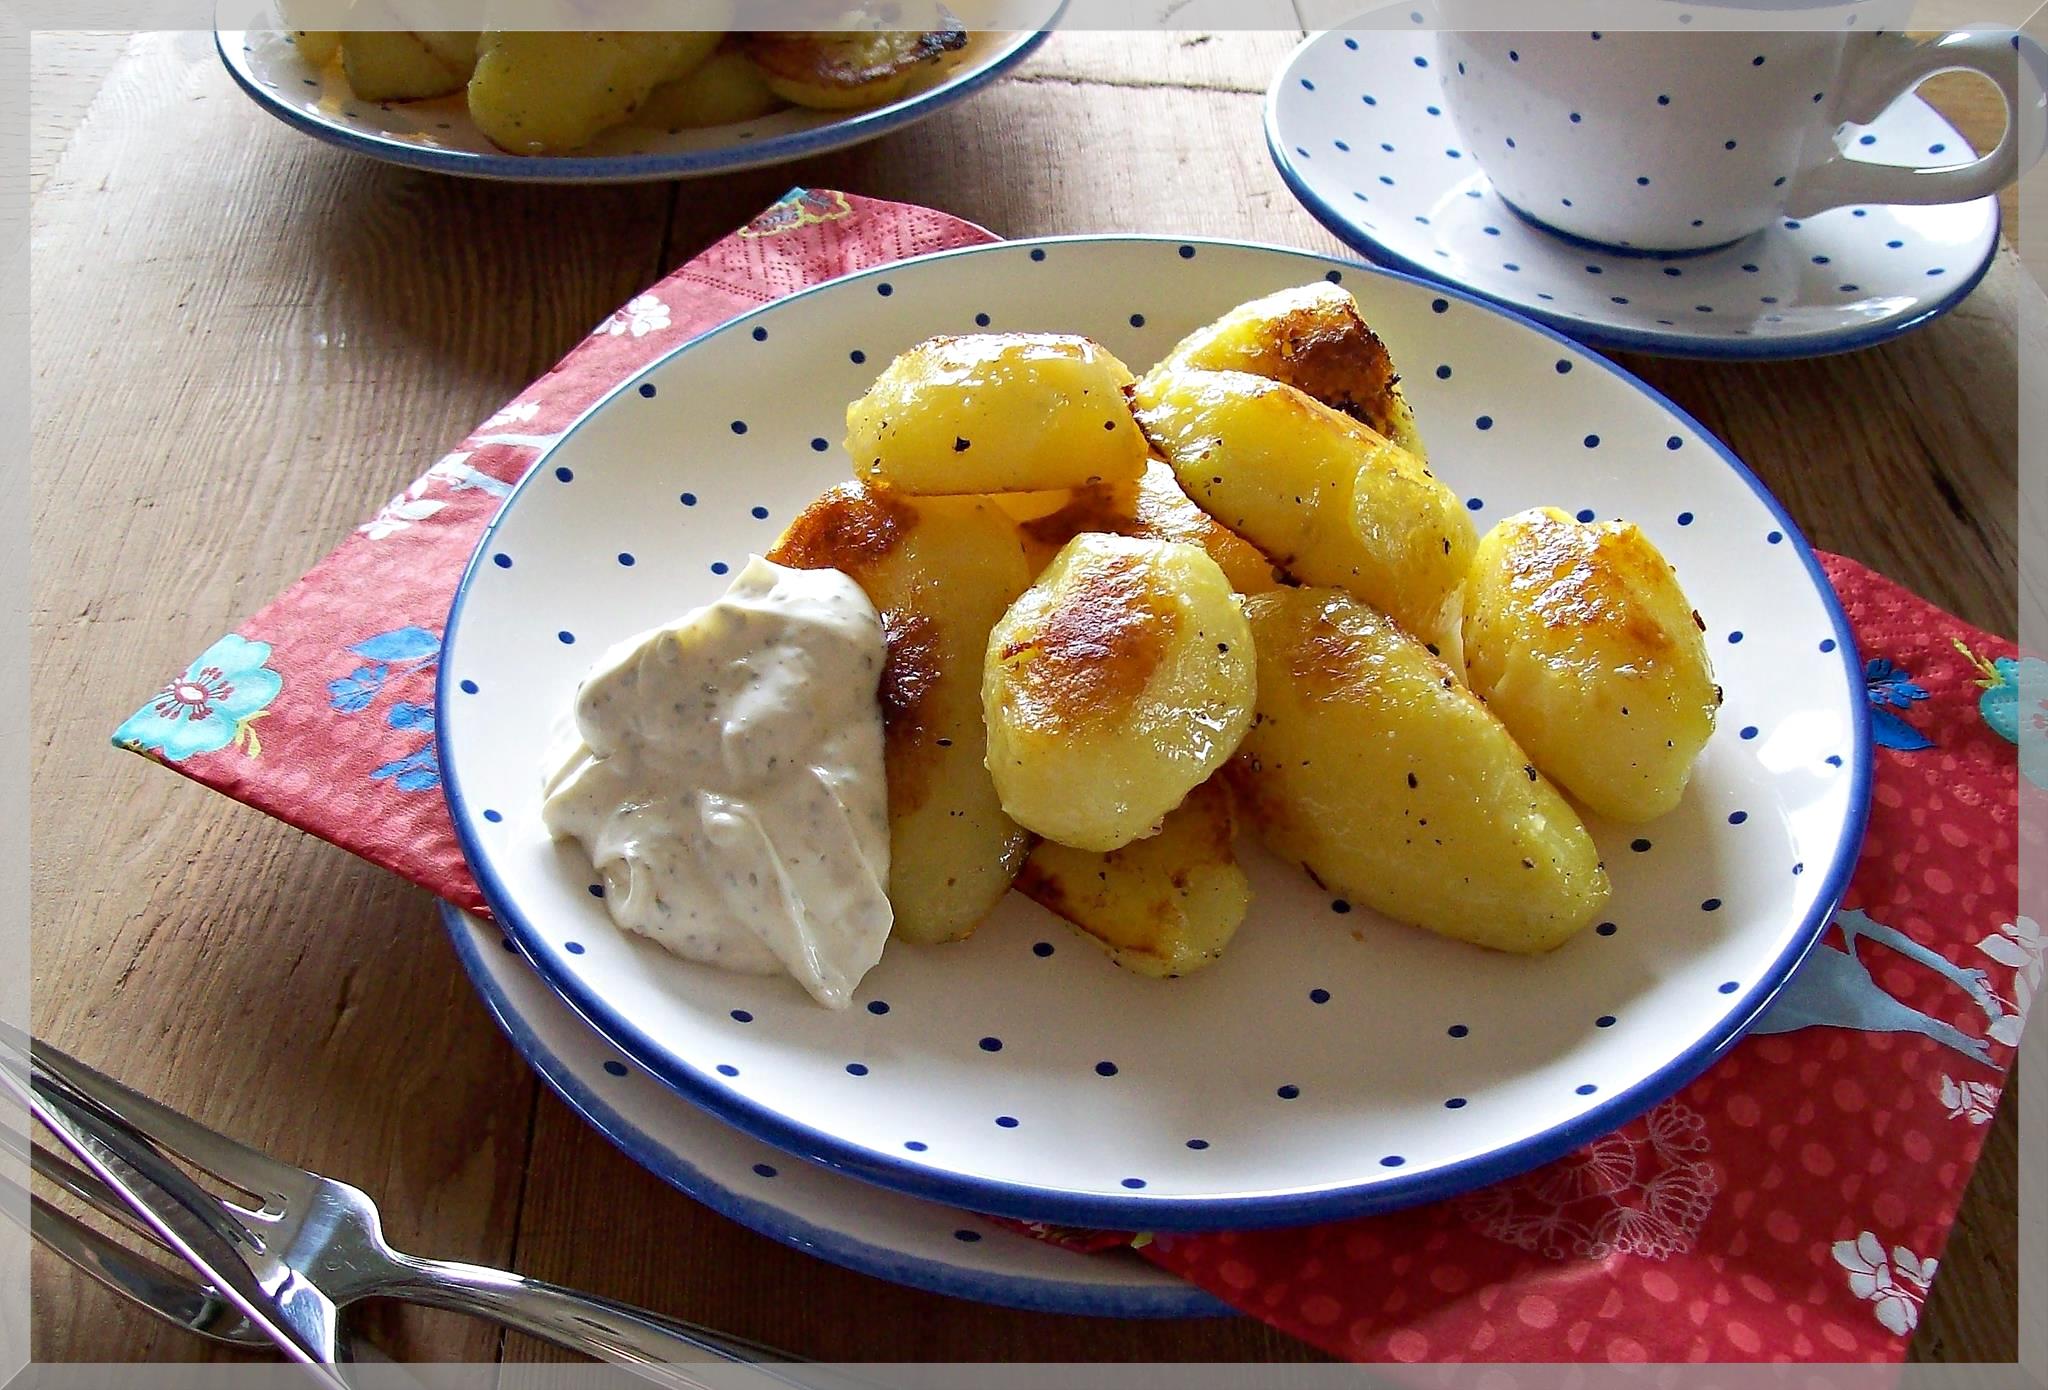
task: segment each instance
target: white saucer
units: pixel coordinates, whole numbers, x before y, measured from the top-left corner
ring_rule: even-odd
[[[1313,36],[1299,48],[1268,91],[1265,123],[1270,152],[1291,189],[1332,233],[1376,260],[1507,305],[1597,348],[1705,358],[1756,359],[1820,355],[1871,346],[1927,322],[1960,302],[1980,280],[1996,251],[2000,211],[1995,197],[1956,205],[1845,207],[1772,227],[1719,250],[1679,257],[1640,256],[1585,244],[1533,226],[1495,192],[1463,143],[1440,92],[1434,33],[1336,30]],[[1924,101],[1907,96],[1868,126],[1845,126],[1837,139],[1869,159],[1895,152],[1901,162],[1974,157],[1966,140]]]
[[[976,1216],[893,1193],[797,1160],[724,1124],[627,1062],[562,1002],[489,924],[442,904],[443,919],[460,959],[496,1020],[525,1059],[569,1106],[643,1166],[719,1213],[773,1239],[863,1273],[929,1291],[1026,1310],[1117,1317],[1197,1317],[1229,1314],[1233,1311],[1204,1292],[1124,1251],[1084,1255],[1036,1240]]]

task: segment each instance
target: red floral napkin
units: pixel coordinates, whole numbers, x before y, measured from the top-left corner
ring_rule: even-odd
[[[1043,1237],[1086,1249],[1125,1243],[1242,1309],[1338,1355],[1361,1360],[1607,1361],[1898,1360],[1914,1328],[2043,969],[2041,929],[2017,913],[2018,775],[2048,786],[2048,709],[2022,711],[2018,683],[2048,669],[1842,557],[1822,557],[1860,641],[1877,740],[1872,816],[1860,867],[1827,937],[1756,1030],[1696,1083],[1621,1130],[1544,1169],[1465,1197],[1389,1216],[1280,1231],[1148,1237],[1035,1228]],[[803,286],[889,260],[994,239],[986,231],[931,210],[801,188],[613,314],[551,370],[390,501],[277,600],[207,650],[116,731],[115,741],[384,866],[468,909],[483,909],[439,793],[432,694],[442,629],[458,577],[483,527],[540,450],[610,387],[693,335]]]

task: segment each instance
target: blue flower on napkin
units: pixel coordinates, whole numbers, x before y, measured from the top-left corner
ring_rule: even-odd
[[[1902,710],[1929,697],[1926,689],[1913,681],[1908,673],[1886,658],[1872,658],[1866,665],[1865,675],[1867,696],[1872,708],[1872,737],[1879,746],[1900,751],[1915,751],[1932,746],[1931,741],[1892,711],[1895,707]]]
[[[390,685],[432,670],[439,661],[440,637],[425,628],[409,626],[374,635],[351,645],[347,650],[364,660],[346,674],[327,683],[331,707],[337,714],[354,715],[367,711]],[[400,791],[437,790],[441,782],[434,739],[435,717],[433,705],[400,700],[390,704],[383,719],[388,728],[413,735],[425,734],[425,742],[371,771],[371,779],[388,781]]]
[[[2048,699],[2040,698],[2048,692],[2048,664],[2034,657],[1983,660],[1958,640],[1954,646],[1981,673],[1976,683],[1983,692],[1978,701],[1979,714],[1995,733],[2018,746],[2021,773],[2036,786],[2048,788]],[[2022,717],[2022,685],[2036,708]]]
[[[178,677],[168,681],[149,704],[125,721],[113,734],[114,745],[136,752],[154,753],[170,763],[235,745],[252,758],[260,755],[260,742],[253,727],[282,689],[282,677],[266,665],[272,651],[270,644],[229,634],[210,646]]]

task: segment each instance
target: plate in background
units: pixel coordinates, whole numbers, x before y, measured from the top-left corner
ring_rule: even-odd
[[[330,144],[382,161],[454,175],[521,182],[616,183],[686,178],[768,166],[854,145],[922,119],[975,92],[1025,59],[1047,38],[1066,0],[1047,0],[1044,26],[1032,32],[973,35],[957,62],[896,102],[856,112],[828,112],[789,108],[746,123],[672,133],[635,126],[604,133],[588,151],[559,156],[523,156],[504,153],[477,130],[460,95],[419,102],[377,103],[356,98],[336,66],[316,70],[301,57],[286,33],[276,28],[216,29],[216,46],[230,74],[249,96],[278,119]]]

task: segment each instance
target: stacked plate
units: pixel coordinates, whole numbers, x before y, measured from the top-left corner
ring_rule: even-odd
[[[567,1100],[645,1165],[743,1223],[880,1276],[974,1298],[1069,1312],[1183,1315],[1216,1307],[1125,1252],[1088,1259],[966,1213],[1129,1231],[1225,1229],[1320,1221],[1436,1199],[1534,1167],[1637,1115],[1708,1065],[1761,1011],[1825,926],[1862,837],[1868,717],[1848,629],[1811,552],[1779,505],[1717,440],[1639,380],[1549,329],[1470,295],[1356,263],[1274,248],[1191,239],[1099,236],[1005,243],[918,259],[847,277],[774,303],[681,347],[596,405],[529,473],[478,547],[446,628],[438,736],[449,805],[498,927],[451,917],[450,929],[476,982],[519,1047]],[[541,752],[595,652],[709,599],[815,495],[849,476],[838,440],[847,404],[894,354],[933,334],[986,330],[1083,332],[1138,367],[1237,302],[1322,278],[1344,285],[1395,353],[1438,474],[1464,495],[1479,527],[1536,503],[1637,521],[1678,568],[1702,617],[1726,703],[1681,809],[1649,828],[1590,823],[1615,884],[1605,920],[1544,959],[1497,956],[1373,918],[1243,841],[1252,912],[1222,960],[1178,982],[1126,975],[1051,915],[1013,894],[968,942],[938,949],[893,944],[846,1012],[821,1009],[792,984],[693,966],[613,927],[578,850],[553,843],[540,822]]]

